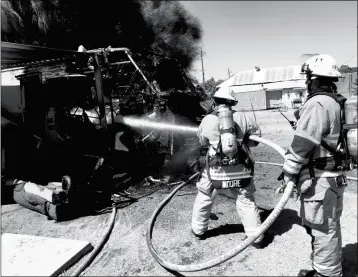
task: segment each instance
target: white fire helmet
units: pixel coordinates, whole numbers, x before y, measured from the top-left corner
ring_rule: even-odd
[[[217,98],[221,98],[230,100],[237,101],[229,87],[221,87],[220,89],[215,92],[214,97]]]
[[[312,57],[308,59],[302,67],[302,73],[309,74],[314,77],[316,76],[329,77],[335,78],[340,77],[341,77],[341,73],[338,70],[337,64],[335,59],[332,56],[324,54],[320,54]]]

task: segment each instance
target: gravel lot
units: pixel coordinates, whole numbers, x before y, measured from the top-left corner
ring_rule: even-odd
[[[227,195],[219,195],[213,208],[213,212],[218,218],[210,221],[211,237],[203,241],[197,241],[190,233],[191,210],[196,193],[195,184],[187,184],[163,210],[157,220],[153,234],[153,243],[158,252],[170,262],[182,264],[189,264],[201,262],[217,257],[241,242],[244,237],[243,229],[235,209],[234,199]],[[143,187],[139,193],[143,195],[151,194],[130,205],[118,210],[115,225],[110,238],[100,253],[84,274],[100,276],[169,276],[173,275],[158,264],[150,254],[145,241],[145,234],[152,213],[173,188],[167,186],[155,187]],[[299,202],[290,199],[281,215],[268,231],[271,235],[267,238],[267,246],[263,249],[248,248],[227,262],[212,268],[198,272],[187,272],[176,275],[181,276],[297,276],[300,269],[310,269],[310,238],[300,224],[299,212]],[[43,215],[24,209],[17,205],[2,206],[2,232],[86,240],[96,245],[104,231],[110,214],[91,216],[60,223],[48,220]],[[344,201],[345,206],[342,218],[343,253],[344,276],[357,276],[357,182],[350,182],[345,194]],[[278,184],[276,180],[281,171],[280,167],[256,164],[256,198],[264,219],[276,204],[279,198],[273,193]],[[279,113],[271,111],[257,111],[256,115],[258,122],[262,127],[263,137],[271,140],[287,149],[292,139],[293,132],[287,121]],[[282,158],[266,145],[259,145],[253,151],[256,161],[266,161],[282,163]],[[69,276],[82,261],[64,273]],[[294,119],[292,109],[285,113],[290,118]],[[356,176],[356,170],[351,176]]]

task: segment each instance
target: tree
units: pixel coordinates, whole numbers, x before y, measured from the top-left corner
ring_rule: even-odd
[[[220,79],[216,82],[216,86],[217,86],[224,82],[224,80]]]
[[[346,73],[350,73],[357,72],[358,70],[358,68],[356,67],[351,67],[347,65],[341,65],[338,70],[339,70],[339,72],[343,74]]]
[[[219,79],[221,80],[215,81],[216,80],[212,77],[203,83],[201,83],[201,85],[203,88],[206,94],[211,95],[213,95],[215,93],[216,89],[217,86],[223,82],[223,80]]]
[[[46,40],[46,35],[49,30],[51,25],[56,21],[58,16],[59,0],[3,0],[1,2],[2,14],[2,24],[1,29],[4,34],[4,40],[9,41],[38,45],[39,44],[43,44]]]
[[[17,34],[21,36],[23,35],[23,21],[19,14],[15,11],[13,6],[11,2],[9,1],[1,1],[1,31],[3,38],[3,40],[7,41],[10,40],[16,42],[17,42],[16,37]]]

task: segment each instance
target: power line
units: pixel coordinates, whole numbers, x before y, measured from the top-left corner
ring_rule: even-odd
[[[352,59],[358,56],[356,55],[354,56],[353,56],[346,61],[341,64],[343,65]]]

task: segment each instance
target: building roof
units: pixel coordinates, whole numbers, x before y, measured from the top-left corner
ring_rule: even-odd
[[[242,71],[238,72],[217,87],[232,86],[254,85],[279,82],[298,80],[305,80],[305,75],[301,73],[301,65],[292,65],[294,66],[278,67],[274,67],[265,69],[261,69],[258,71],[254,69],[250,70]]]
[[[233,86],[226,88],[235,93],[248,92],[263,90],[269,91],[272,90],[278,90],[294,88],[301,89],[305,89],[306,87],[305,80],[292,80],[290,81],[286,81],[270,83],[260,84],[245,85],[239,86]]]
[[[57,61],[65,60],[69,58],[86,58],[89,56],[87,54],[80,52],[68,50],[49,48],[41,47],[29,45],[13,43],[5,42],[1,41],[1,69],[21,67],[32,65],[37,65]]]

